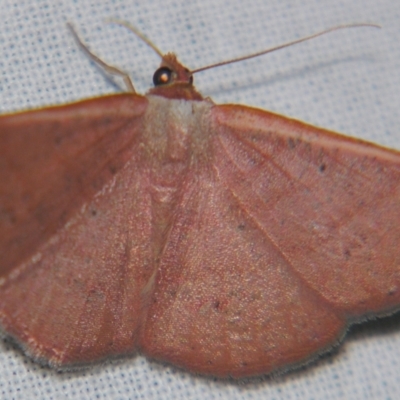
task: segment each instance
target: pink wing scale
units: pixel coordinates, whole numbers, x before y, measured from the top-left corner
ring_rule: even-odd
[[[41,241],[45,241],[79,209],[86,199],[94,195],[117,172],[130,156],[129,142],[133,139],[126,128],[130,124],[138,124],[148,101],[143,97],[137,96],[133,102],[130,95],[118,95],[84,101],[66,106],[4,116],[0,120],[0,180],[2,184],[0,190],[0,252],[3,256],[1,270],[3,276],[37,248]]]
[[[181,196],[177,205],[166,244],[161,255],[153,293],[140,339],[140,348],[146,355],[174,363],[193,371],[221,376],[231,375],[237,377],[265,373],[308,360],[334,343],[345,332],[346,320],[334,312],[328,303],[317,294],[303,288],[303,281],[293,274],[287,261],[265,236],[261,235],[257,223],[237,201],[228,187],[224,187],[214,168],[202,165],[190,170],[179,190]],[[211,161],[217,164],[218,150]]]
[[[383,149],[266,112],[239,106],[218,106],[213,109],[213,116],[219,129],[218,138],[220,142],[216,157],[218,173],[223,183],[233,194],[290,263],[295,273],[331,304],[354,318],[361,318],[367,314],[391,312],[400,303],[400,254],[397,247],[400,242],[400,153]]]
[[[112,99],[98,101],[96,115],[86,115],[82,122],[102,125],[107,118],[110,138],[106,141],[98,140],[95,147],[90,144],[91,131],[88,133],[86,146],[83,139],[76,158],[70,153],[70,162],[87,163],[101,154],[105,157],[97,170],[99,175],[88,179],[101,178],[102,191],[93,196],[84,191],[80,198],[80,209],[69,223],[52,235],[48,241],[42,240],[35,253],[22,263],[1,288],[0,318],[4,329],[25,346],[36,359],[48,359],[53,365],[84,363],[107,356],[133,352],[135,348],[136,334],[141,317],[142,289],[152,272],[153,250],[149,242],[152,232],[151,204],[148,194],[149,177],[138,150],[145,100],[137,96],[117,96]],[[85,102],[75,105],[74,113],[89,112]],[[114,173],[105,184],[102,172],[111,166]],[[84,137],[85,133],[78,119],[74,128]],[[49,210],[53,206],[51,196],[41,200],[47,202]],[[63,110],[53,109],[58,120]],[[64,117],[71,117],[68,109]],[[80,172],[76,167],[69,170]],[[34,146],[35,142],[24,144]],[[1,233],[7,232],[8,226]]]
[[[348,323],[372,315],[392,312],[400,303],[400,222],[400,154],[347,138],[269,113],[240,106],[212,106],[209,120],[193,120],[186,126],[180,125],[187,110],[175,116],[172,105],[163,103],[156,116],[146,114],[147,99],[134,95],[122,95],[84,101],[73,105],[0,118],[0,149],[7,149],[0,157],[1,190],[0,195],[0,251],[8,257],[1,262],[0,317],[3,328],[27,348],[27,352],[54,365],[82,364],[109,356],[134,352],[136,347],[151,357],[166,360],[196,372],[237,377],[266,373],[303,363],[335,344],[344,333]],[[185,86],[172,97],[191,90]]]

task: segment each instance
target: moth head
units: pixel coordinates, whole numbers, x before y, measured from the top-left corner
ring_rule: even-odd
[[[162,61],[159,68],[154,73],[153,78],[154,88],[149,91],[149,93],[169,98],[193,100],[203,100],[202,96],[197,92],[193,85],[193,73],[189,69],[179,62],[175,54],[171,53],[168,53],[162,56]]]
[[[186,84],[193,87],[193,75],[191,71],[180,63],[177,59],[176,55],[172,53],[167,53],[163,58],[159,68],[155,72],[153,76],[153,80],[154,86],[170,85],[172,84],[179,83]]]

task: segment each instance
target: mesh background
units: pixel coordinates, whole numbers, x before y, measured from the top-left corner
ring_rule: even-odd
[[[65,25],[66,21],[72,21],[85,42],[104,60],[129,72],[139,92],[145,92],[150,86],[153,72],[158,64],[158,57],[135,37],[119,27],[104,24],[104,19],[111,17],[128,20],[153,40],[162,51],[176,51],[183,63],[192,68],[266,48],[338,24],[350,22],[375,22],[381,24],[383,29],[351,29],[334,33],[258,59],[219,68],[196,75],[195,79],[198,89],[218,103],[239,103],[265,108],[321,126],[400,149],[400,2],[389,0],[248,0],[244,1],[204,0],[183,1],[173,0],[0,0],[1,17],[0,34],[0,111],[4,112],[60,103],[122,90],[121,82],[108,79],[78,49]],[[387,320],[375,321],[353,329],[342,347],[332,355],[321,359],[307,368],[279,378],[235,383],[194,376],[172,367],[148,361],[141,357],[98,365],[81,372],[60,374],[33,363],[5,342],[0,344],[0,397],[6,399],[320,399],[398,399],[400,394],[400,319],[396,316]]]

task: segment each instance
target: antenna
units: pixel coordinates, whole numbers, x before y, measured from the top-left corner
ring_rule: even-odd
[[[328,33],[342,29],[361,27],[370,27],[381,28],[381,26],[376,24],[368,23],[356,23],[352,24],[347,24],[335,26],[302,38],[285,43],[262,51],[253,54],[232,59],[225,61],[220,62],[192,70],[191,72],[194,73],[200,72],[209,69],[229,64],[238,62],[264,55],[280,49],[306,41]]]

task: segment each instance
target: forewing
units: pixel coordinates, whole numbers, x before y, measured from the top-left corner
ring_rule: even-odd
[[[249,217],[258,224],[260,234],[269,239],[291,268],[293,274],[301,278],[307,288],[353,319],[358,319],[371,315],[387,313],[399,308],[400,302],[400,153],[310,126],[303,123],[263,111],[237,106],[217,106],[213,110],[214,122],[218,130],[218,144],[216,148],[215,165],[222,185],[228,189],[241,205]]]
[[[143,97],[121,95],[90,100],[64,106],[2,116],[0,120],[0,250],[2,256],[0,273],[3,277],[17,264],[27,258],[41,242],[46,241],[58,228],[62,227],[83,204],[103,187],[124,164],[131,154],[130,144],[134,137],[127,127],[133,125],[133,131],[138,127],[147,102]]]
[[[2,327],[18,341],[33,356],[58,366],[89,362],[109,355],[122,354],[134,350],[135,336],[140,317],[140,293],[151,272],[149,268],[151,219],[146,169],[140,158],[140,137],[147,101],[144,97],[133,95],[117,95],[85,101],[65,106],[0,117],[0,249],[1,255],[0,318]]]

